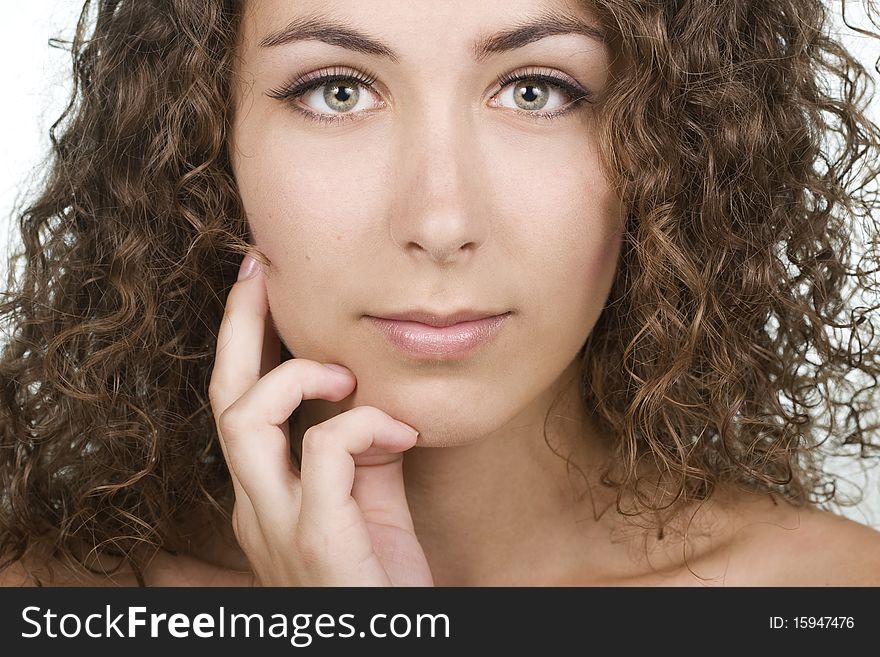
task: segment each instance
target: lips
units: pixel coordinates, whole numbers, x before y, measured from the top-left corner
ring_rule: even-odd
[[[375,318],[390,320],[416,322],[435,327],[446,327],[459,323],[480,320],[504,314],[504,311],[489,311],[463,310],[448,314],[444,314],[421,310],[414,310],[401,313],[384,314]]]
[[[477,311],[464,311],[443,315],[422,311],[413,311],[404,313],[396,313],[381,317],[366,316],[372,325],[399,351],[413,358],[429,360],[455,360],[467,357],[489,342],[498,334],[512,312],[493,314]]]

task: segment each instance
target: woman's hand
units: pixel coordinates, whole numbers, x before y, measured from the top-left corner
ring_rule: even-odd
[[[315,361],[295,358],[280,364],[280,342],[270,319],[264,276],[258,263],[252,277],[237,281],[230,292],[218,336],[216,358],[209,387],[209,395],[225,459],[230,471],[236,497],[232,517],[235,535],[261,586],[430,586],[434,583],[424,554],[416,537],[405,494],[402,470],[403,452],[416,444],[417,432],[373,406],[359,406],[307,429],[302,440],[301,473],[290,457],[288,418],[304,399],[342,400],[353,392],[357,382],[350,370],[337,371]]]

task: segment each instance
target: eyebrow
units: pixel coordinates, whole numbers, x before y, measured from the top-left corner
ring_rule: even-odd
[[[533,18],[525,19],[502,31],[478,38],[473,47],[473,59],[479,63],[494,54],[513,50],[550,36],[565,34],[581,34],[604,44],[606,40],[605,33],[598,27],[573,16],[554,12],[545,12]],[[358,52],[379,56],[398,62],[400,58],[392,48],[378,39],[365,34],[340,21],[327,16],[318,14],[295,19],[285,27],[264,37],[258,45],[262,48],[269,48],[304,40],[316,40]]]

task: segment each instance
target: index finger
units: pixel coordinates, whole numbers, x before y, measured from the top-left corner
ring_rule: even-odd
[[[212,401],[215,417],[219,417],[228,407],[252,387],[261,378],[263,368],[270,365],[268,351],[275,347],[264,345],[264,339],[270,319],[268,315],[268,297],[265,286],[265,276],[259,263],[254,261],[254,271],[252,277],[237,281],[229,292],[222,321],[218,333],[214,365],[209,386],[209,396]]]

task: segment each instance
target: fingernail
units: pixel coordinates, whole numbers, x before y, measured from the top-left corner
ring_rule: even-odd
[[[409,425],[401,421],[397,420],[395,420],[397,423],[412,433],[416,435],[418,435],[419,432],[415,429]]]
[[[251,254],[247,254],[243,259],[241,263],[238,275],[238,282],[253,277],[257,270],[257,261]]]
[[[324,363],[324,366],[334,371],[342,373],[349,374],[350,370],[341,365],[329,363]]]

